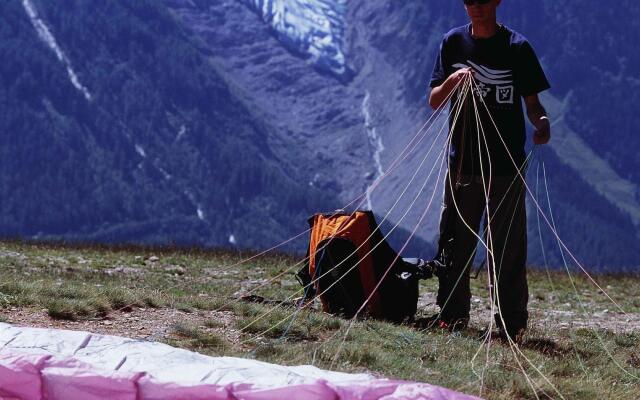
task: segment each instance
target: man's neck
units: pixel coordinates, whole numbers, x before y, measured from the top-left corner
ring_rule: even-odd
[[[479,22],[475,23],[472,21],[471,33],[473,37],[478,38],[488,38],[492,36],[497,32],[498,26],[496,20],[485,22]]]

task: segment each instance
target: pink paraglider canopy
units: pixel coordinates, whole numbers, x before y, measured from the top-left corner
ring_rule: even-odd
[[[312,366],[281,366],[248,359],[225,357],[210,357],[159,343],[75,331],[16,327],[0,322],[0,399],[46,400],[96,400],[100,399],[125,400],[191,399],[196,400],[224,399],[251,400],[286,399],[323,400],[354,399],[361,400],[385,399],[464,400],[477,398],[428,384],[375,378],[367,374],[349,374],[322,370]]]

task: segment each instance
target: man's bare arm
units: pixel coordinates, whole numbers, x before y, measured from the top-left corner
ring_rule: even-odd
[[[533,141],[535,145],[546,144],[550,139],[550,123],[546,111],[540,102],[538,95],[534,94],[524,98],[528,117],[530,121],[536,129],[533,136]]]
[[[448,77],[442,85],[432,88],[429,98],[429,103],[431,107],[435,110],[440,108],[449,96],[451,92],[455,89],[457,85],[465,76],[465,75],[470,73],[471,69],[467,68],[459,69]]]

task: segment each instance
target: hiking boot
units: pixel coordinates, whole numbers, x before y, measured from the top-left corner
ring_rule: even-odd
[[[509,342],[508,338],[511,338],[512,341],[518,345],[521,345],[524,341],[524,337],[526,332],[526,328],[519,328],[515,329],[509,329],[505,330],[503,329],[499,329],[499,335],[500,339],[506,342]]]
[[[426,329],[447,330],[445,331],[453,332],[462,331],[467,327],[469,319],[468,318],[446,319],[442,318],[440,312],[429,317],[425,318],[420,321],[420,325]]]
[[[452,332],[456,332],[461,331],[467,328],[469,320],[469,318],[457,318],[457,319],[446,321],[445,322],[449,331]]]

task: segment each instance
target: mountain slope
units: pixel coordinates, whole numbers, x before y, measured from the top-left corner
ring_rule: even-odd
[[[70,62],[56,62],[56,54],[34,29],[23,6],[16,2],[2,3],[2,57],[13,61],[2,66],[4,117],[1,122],[1,131],[17,135],[2,135],[3,186],[14,190],[2,190],[2,234],[52,236],[92,240],[197,243],[213,246],[227,244],[230,234],[244,246],[250,247],[292,235],[291,217],[302,220],[313,210],[332,207],[327,195],[299,183],[296,176],[284,171],[264,139],[271,126],[244,105],[200,48],[163,8],[152,2],[107,2],[99,4],[77,1],[65,8],[45,1],[36,5]],[[68,77],[67,68],[69,64],[92,96],[87,99]],[[269,238],[255,238],[255,232],[270,232]]]
[[[367,135],[369,154],[351,154],[346,151],[329,157],[353,168],[353,160],[369,161],[368,171],[359,177],[350,175],[338,181],[361,182],[379,176],[399,153],[426,118],[426,84],[442,33],[451,27],[466,22],[462,9],[458,4],[440,2],[436,5],[417,2],[350,2],[341,20],[348,28],[342,50],[346,56],[346,63],[354,72],[354,77],[342,87],[317,75],[306,78],[318,83],[301,85],[296,80],[273,82],[265,71],[291,71],[296,61],[285,56],[286,62],[274,63],[272,54],[280,51],[273,41],[283,42],[286,50],[287,45],[282,33],[267,25],[272,38],[267,45],[254,43],[264,57],[252,59],[253,49],[244,53],[236,43],[251,42],[255,26],[254,21],[247,22],[245,11],[227,1],[200,2],[200,7],[193,7],[185,2],[179,2],[179,13],[214,52],[226,55],[221,63],[257,99],[265,86],[271,88],[264,107],[278,110],[270,116],[287,126],[286,132],[291,138],[298,130],[306,133],[297,139],[296,146],[320,148],[324,139],[340,132],[340,140]],[[637,265],[637,256],[633,250],[638,241],[638,230],[632,219],[639,207],[634,193],[621,196],[602,191],[610,186],[593,183],[594,177],[574,162],[570,168],[577,168],[578,175],[562,166],[571,160],[566,158],[567,151],[580,150],[566,145],[564,137],[572,134],[568,115],[575,114],[572,103],[563,100],[572,98],[561,77],[556,78],[559,69],[554,63],[548,65],[547,46],[553,41],[536,24],[548,14],[557,11],[548,4],[504,4],[501,11],[505,22],[532,31],[534,43],[554,85],[554,90],[547,97],[550,114],[564,117],[568,121],[556,127],[551,147],[561,158],[547,156],[549,174],[561,174],[552,178],[550,190],[558,209],[578,209],[578,216],[562,221],[560,229],[568,243],[575,243],[588,265]],[[371,197],[370,203],[381,218],[389,213],[389,219],[411,230],[428,202],[435,186],[431,180],[405,217],[405,211],[412,203],[429,169],[436,161],[433,152],[403,197],[397,202],[431,142],[426,138],[422,145],[397,172],[389,176]],[[318,121],[312,133],[292,122],[297,121],[299,113],[293,104],[321,104],[322,108],[305,107],[305,115]],[[421,237],[433,240],[437,224],[437,207],[433,207],[418,232]],[[336,130],[329,119],[322,120],[327,109],[349,114],[360,119],[360,124],[342,121]],[[212,10],[224,10],[225,18],[215,31],[201,18]],[[554,266],[560,262],[559,254],[554,254],[555,242],[551,234],[542,237]],[[596,240],[601,246],[582,246],[598,236],[593,229],[587,234],[583,227],[589,221],[597,222],[598,230],[604,238]],[[337,98],[324,92],[298,92],[300,87],[334,88],[341,95]],[[537,241],[531,240],[531,262],[541,264],[544,260],[537,248]],[[328,170],[335,170],[333,163],[328,169],[321,155],[313,169],[319,175]],[[228,56],[250,61],[237,69],[238,63],[226,61]],[[296,2],[281,0],[280,7],[295,7]],[[589,137],[585,135],[582,149],[592,149]],[[271,15],[268,10],[259,15],[263,21],[269,21]],[[597,113],[583,113],[584,119],[593,120]],[[619,251],[609,251],[614,236]],[[353,193],[343,189],[343,199],[350,199]],[[295,25],[290,27],[293,37],[300,37]],[[601,165],[611,169],[616,167],[601,159]],[[588,205],[588,201],[597,201],[597,210]],[[530,237],[537,238],[537,231],[531,228]],[[610,219],[601,219],[596,215],[612,215]],[[581,53],[576,51],[570,56],[577,59]],[[568,201],[578,194],[577,202]],[[337,184],[341,189],[349,185]],[[233,20],[243,21],[230,25]]]
[[[4,189],[0,203],[0,234],[105,241],[173,242],[212,246],[267,247],[304,229],[304,220],[311,213],[343,206],[369,189],[384,174],[431,113],[426,103],[427,83],[443,32],[467,21],[461,5],[450,1],[322,0],[177,0],[130,2],[115,0],[98,4],[77,0],[64,5],[36,0],[2,3],[0,53],[8,62],[0,65],[0,103],[7,111],[0,120],[2,130],[0,180]],[[627,0],[598,17],[593,10],[547,0],[535,3],[516,0],[500,5],[500,20],[527,35],[536,49],[554,88],[543,98],[555,123],[552,143],[539,154],[547,169],[552,206],[560,234],[585,264],[611,270],[640,265],[636,249],[640,240],[636,137],[634,133],[638,54],[619,20],[637,24],[638,6]],[[358,205],[373,208],[386,231],[399,224],[392,241],[397,249],[414,228],[418,234],[405,253],[432,256],[441,194],[438,177],[438,155],[443,143],[436,131],[447,123],[443,115],[413,152]],[[530,262],[541,265],[544,261],[537,238],[535,213],[529,212]],[[552,234],[542,230],[547,259],[556,267],[562,261]],[[607,35],[580,31],[584,22],[605,27]],[[288,248],[304,251],[304,239]],[[422,222],[423,209],[432,205]]]

